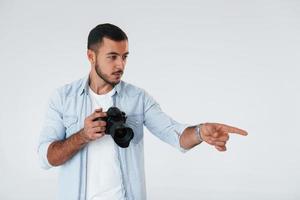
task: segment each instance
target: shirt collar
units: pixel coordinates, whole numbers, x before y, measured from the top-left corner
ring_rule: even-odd
[[[79,94],[82,95],[83,93],[88,94],[89,86],[89,75],[88,75],[86,76],[82,79],[82,82],[80,87]],[[114,86],[116,93],[120,94],[121,90],[122,81],[121,81],[116,85]]]

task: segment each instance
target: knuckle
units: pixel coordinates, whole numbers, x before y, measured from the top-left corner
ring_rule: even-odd
[[[97,113],[98,115],[96,116],[103,117],[104,117],[104,113],[102,112]]]
[[[216,132],[211,135],[214,137],[218,137],[218,133]]]
[[[102,121],[97,121],[96,126],[99,126],[100,127],[102,123],[100,122]]]

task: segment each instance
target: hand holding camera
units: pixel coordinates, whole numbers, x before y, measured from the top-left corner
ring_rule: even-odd
[[[95,140],[102,137],[106,134],[111,135],[117,145],[123,148],[128,148],[130,141],[134,138],[134,133],[132,129],[126,125],[126,120],[127,118],[125,113],[120,110],[116,107],[110,107],[106,112],[102,112],[102,108],[100,109],[96,109],[95,112],[86,118],[84,124],[83,134],[87,142]]]
[[[93,113],[84,120],[84,127],[82,133],[87,143],[88,142],[101,138],[105,135],[106,126],[106,122],[102,120],[97,120],[97,119],[106,117],[108,113],[102,112],[102,108],[99,109],[96,109],[94,113]]]

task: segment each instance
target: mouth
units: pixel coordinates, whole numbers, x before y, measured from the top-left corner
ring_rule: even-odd
[[[121,77],[123,73],[124,72],[116,72],[112,73],[112,74],[114,78],[114,79],[118,80],[122,78]]]
[[[118,71],[120,72],[117,72],[111,73],[115,76],[120,76],[124,73],[122,72]]]

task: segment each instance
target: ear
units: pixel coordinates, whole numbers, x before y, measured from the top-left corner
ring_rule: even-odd
[[[87,55],[88,59],[93,66],[96,62],[96,53],[93,51],[89,49],[88,48]]]

